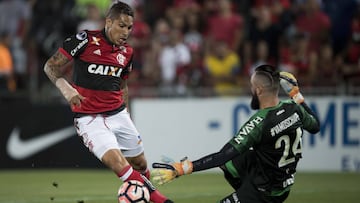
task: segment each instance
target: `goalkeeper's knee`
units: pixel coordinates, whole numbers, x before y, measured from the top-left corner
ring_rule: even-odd
[[[242,184],[242,180],[240,178],[236,178],[231,175],[227,170],[221,167],[222,171],[223,169],[224,175],[224,176],[227,181],[232,187],[232,188],[236,190],[236,189],[240,188],[240,187]]]

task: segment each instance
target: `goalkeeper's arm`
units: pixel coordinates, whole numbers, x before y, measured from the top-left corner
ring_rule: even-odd
[[[174,162],[170,159],[172,161],[167,160],[166,163],[153,163],[152,165],[154,169],[152,172],[152,180],[155,184],[162,185],[167,183],[180,176],[193,173],[193,172],[206,170],[212,168],[218,167],[225,164],[228,161],[232,159],[240,153],[230,144],[228,142],[219,152],[208,155],[195,161],[191,161],[186,158],[178,162]]]
[[[318,132],[320,128],[320,124],[319,120],[317,116],[308,106],[305,102],[303,95],[300,93],[298,84],[297,80],[294,76],[294,75],[288,72],[280,72],[280,84],[285,92],[297,103],[301,105],[305,110],[305,111],[313,117],[316,121],[316,125],[314,125],[312,129],[309,130],[310,133],[314,133]]]
[[[195,161],[192,161],[193,167],[193,172],[205,170],[212,168],[218,167],[224,164],[228,161],[232,159],[240,153],[230,144],[228,142],[219,152],[208,155]]]

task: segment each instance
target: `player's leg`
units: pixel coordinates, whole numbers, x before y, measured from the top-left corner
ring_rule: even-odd
[[[159,191],[154,188],[149,180],[150,176],[150,173],[144,153],[144,149],[142,141],[140,135],[132,121],[126,109],[112,116],[106,117],[106,123],[110,126],[112,126],[112,130],[116,137],[118,145],[122,153],[126,158],[132,167],[143,175],[142,177],[145,183],[150,190],[150,200],[153,202],[163,202],[165,201],[172,202],[159,192]]]
[[[132,157],[126,157],[127,160],[134,169],[140,172],[144,175],[149,179],[150,179],[150,171],[147,165],[147,160],[146,160],[144,152],[140,153],[142,154]]]
[[[243,179],[247,176],[248,170],[248,169],[251,165],[251,161],[254,157],[253,156],[253,152],[251,151],[247,151],[237,156],[220,167],[223,170],[225,179],[226,179],[231,186],[236,190],[242,185]]]
[[[103,163],[109,168],[117,174],[119,174],[125,167],[130,165],[119,149],[108,149],[101,158],[102,163]]]
[[[116,174],[122,181],[133,180],[137,180],[146,184],[151,192],[151,200],[155,203],[163,203],[167,202],[171,203],[172,202],[162,195],[156,190],[154,189],[146,177],[142,175],[137,171],[133,169],[126,159],[120,150],[118,144],[117,139],[111,129],[111,124],[107,123],[104,117],[100,116],[85,116],[75,120],[75,126],[80,137],[82,137],[84,143],[87,148],[100,160]]]
[[[230,169],[235,167],[232,167],[232,161],[229,161],[224,165],[220,167],[224,173],[224,177],[227,181],[235,190],[240,187],[242,183],[242,179],[239,177],[233,174]]]
[[[115,136],[110,127],[106,123],[104,117],[98,115],[96,116],[86,116],[79,118],[75,119],[75,125],[78,134],[83,140],[84,145],[105,165],[113,171],[120,177],[122,173],[128,175],[130,174],[123,171],[132,169],[130,165],[120,150]]]
[[[270,196],[266,198],[269,199],[269,202],[276,203],[282,203],[286,200],[289,195],[290,191],[288,191],[278,196]]]
[[[257,189],[252,182],[251,177],[245,177],[242,182],[241,186],[237,190],[220,201],[220,203],[240,203],[238,202],[245,203],[264,203],[269,202],[264,198],[264,194],[257,190]]]

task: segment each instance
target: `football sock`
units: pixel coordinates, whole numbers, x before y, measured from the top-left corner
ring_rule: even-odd
[[[164,203],[169,201],[168,199],[157,190],[155,190],[151,193],[150,194],[150,201],[151,201],[155,203]]]
[[[141,174],[137,171],[133,169],[130,165],[128,165],[118,174],[117,174],[123,182],[130,180],[137,180],[143,183],[144,183],[149,190],[150,192],[150,200],[155,203],[164,203],[169,200],[157,190],[156,189],[147,178],[146,176]],[[148,171],[147,169],[148,173],[150,173],[149,169]]]
[[[134,171],[133,169],[129,164],[128,166],[124,167],[124,169],[119,173],[117,175],[124,183],[125,181],[133,179],[134,180],[138,180],[142,182],[143,182],[143,181],[137,178],[134,179],[132,176],[130,179],[130,175],[131,177]]]

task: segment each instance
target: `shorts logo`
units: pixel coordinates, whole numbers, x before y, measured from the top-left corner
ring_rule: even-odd
[[[141,137],[142,136],[138,135],[138,143],[139,145],[142,141]]]

